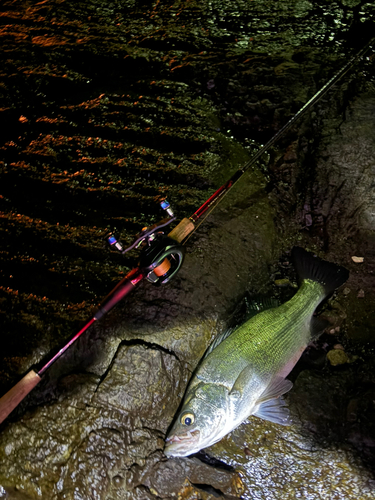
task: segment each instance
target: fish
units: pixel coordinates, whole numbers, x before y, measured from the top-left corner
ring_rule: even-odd
[[[293,247],[292,256],[299,279],[299,289],[290,300],[281,305],[273,299],[259,300],[253,307],[252,313],[240,326],[226,331],[217,337],[208,348],[189,382],[181,407],[165,440],[164,454],[168,457],[184,457],[195,453],[216,443],[252,415],[282,425],[288,425],[292,423],[288,408],[282,396],[292,388],[292,382],[286,378],[301,356],[308,344],[322,333],[327,325],[323,320],[314,315],[317,306],[327,297],[347,281],[349,274],[347,269],[334,263],[322,260],[300,247]]]

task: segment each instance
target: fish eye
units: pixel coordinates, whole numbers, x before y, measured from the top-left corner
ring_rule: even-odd
[[[193,424],[195,419],[194,414],[190,413],[186,413],[182,415],[181,419],[181,423],[184,425],[189,426]]]

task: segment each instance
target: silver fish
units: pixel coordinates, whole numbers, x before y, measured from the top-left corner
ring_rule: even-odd
[[[292,383],[285,378],[297,362],[309,342],[321,334],[324,329],[320,320],[313,316],[315,310],[322,300],[348,279],[349,272],[344,268],[317,258],[300,248],[294,248],[292,253],[300,280],[300,288],[289,301],[278,307],[272,300],[266,300],[260,306],[261,311],[233,331],[226,332],[217,338],[208,349],[189,383],[181,410],[167,438],[164,452],[166,456],[188,456],[217,442],[252,415],[283,425],[290,425],[289,413],[281,396],[291,389]]]

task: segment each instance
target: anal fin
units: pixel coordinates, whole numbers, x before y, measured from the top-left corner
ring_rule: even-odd
[[[315,316],[314,315],[311,319],[310,326],[310,340],[312,341],[316,339],[323,333],[325,329],[329,327],[330,325],[329,321],[323,318]]]

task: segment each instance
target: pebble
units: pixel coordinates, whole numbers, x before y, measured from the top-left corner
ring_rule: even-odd
[[[347,355],[344,350],[340,349],[331,349],[327,354],[327,358],[332,366],[336,366],[348,363],[349,359]]]
[[[329,330],[330,335],[331,334],[335,334],[339,332],[340,332],[340,326],[337,326]]]
[[[365,297],[365,293],[363,289],[360,289],[357,294],[358,299],[359,298],[363,298]]]
[[[252,457],[253,455],[253,454],[248,447],[245,447],[244,450],[245,455],[248,457]]]
[[[344,347],[340,344],[336,344],[332,347],[335,349],[341,350],[344,351]]]
[[[276,279],[274,283],[275,283],[276,286],[281,287],[286,287],[291,285],[289,279],[285,278],[283,279]]]
[[[358,263],[362,263],[364,261],[364,257],[354,256],[352,256],[352,258],[353,262]]]

